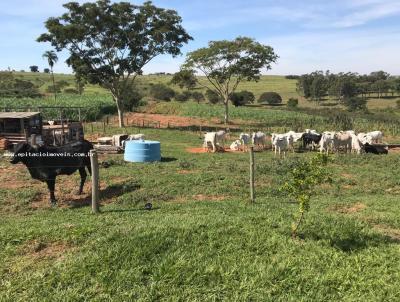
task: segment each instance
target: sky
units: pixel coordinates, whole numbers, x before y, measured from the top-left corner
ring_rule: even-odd
[[[329,70],[334,73],[351,71],[363,74],[378,70],[384,70],[394,75],[400,75],[400,0],[246,0],[189,0],[153,0],[155,5],[176,10],[183,19],[183,26],[194,39],[182,49],[183,55],[176,58],[169,56],[158,56],[144,68],[144,73],[165,72],[176,72],[184,61],[185,53],[207,45],[210,40],[233,39],[238,36],[247,36],[272,47],[279,56],[277,63],[272,65],[272,69],[262,72],[266,74],[301,74],[319,70]],[[36,38],[45,31],[44,23],[47,18],[61,15],[64,11],[62,4],[69,1],[63,0],[0,0],[0,69],[29,70],[30,65],[38,65],[41,70],[46,67],[46,62],[42,57],[43,52],[52,48],[49,44],[36,42]],[[55,72],[70,73],[71,69],[64,63],[68,53],[60,53],[59,61],[54,68]],[[139,5],[143,1],[129,1]]]

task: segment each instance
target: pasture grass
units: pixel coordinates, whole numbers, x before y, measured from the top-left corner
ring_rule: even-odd
[[[4,158],[0,163],[0,301],[30,300],[35,301],[102,300],[128,301],[323,301],[396,301],[400,299],[400,255],[399,251],[400,229],[399,179],[400,163],[397,153],[381,156],[333,155],[327,167],[333,181],[317,188],[298,241],[290,239],[290,226],[298,206],[278,191],[288,168],[297,160],[314,155],[307,153],[295,153],[282,160],[276,159],[270,151],[256,152],[256,204],[248,204],[248,153],[194,154],[186,152],[186,147],[199,147],[201,143],[198,133],[174,130],[128,128],[129,133],[143,132],[148,138],[161,141],[163,162],[148,164],[125,163],[120,155],[109,155],[100,159],[109,163],[109,168],[100,168],[104,196],[107,188],[113,188],[117,194],[104,197],[100,215],[92,215],[88,206],[68,206],[68,190],[77,189],[79,177],[59,177],[57,196],[62,207],[53,209],[46,207],[32,208],[38,198],[47,198],[45,185],[29,179],[25,167],[12,167]],[[144,211],[145,202],[153,202],[153,211]],[[27,184],[16,188],[11,184],[22,180]],[[115,128],[112,133],[121,132]],[[77,187],[70,187],[71,181]]]
[[[289,98],[297,98],[299,101],[299,106],[306,108],[325,108],[327,107],[342,108],[344,107],[333,100],[328,99],[319,103],[309,101],[299,95],[296,89],[297,80],[287,79],[283,76],[277,75],[262,75],[259,81],[247,81],[239,84],[237,91],[246,90],[253,92],[257,100],[262,93],[271,91],[279,93],[283,100],[283,104],[286,104]],[[174,90],[179,92],[183,90],[179,86],[171,84],[172,75],[143,75],[136,78],[136,83],[139,89],[146,90],[153,84],[163,84],[171,86]],[[18,72],[14,72],[15,77],[32,81],[37,85],[42,93],[45,93],[47,87],[52,85],[51,75],[42,73]],[[367,107],[371,110],[396,107],[396,101],[400,99],[400,96],[385,96],[379,99],[376,94],[371,94],[368,99]],[[84,95],[110,96],[110,93],[97,85],[91,85],[86,85]],[[55,74],[56,81],[64,80],[69,83],[70,89],[75,87],[73,75],[67,74]],[[203,84],[207,83],[205,77],[200,77],[200,80]],[[206,89],[202,88],[198,90],[205,93]],[[51,96],[48,92],[46,95]]]

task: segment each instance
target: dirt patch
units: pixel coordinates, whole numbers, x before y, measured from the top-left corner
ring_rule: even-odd
[[[209,195],[197,194],[199,195],[194,195],[193,198],[197,201],[221,201],[226,199],[226,196],[220,195]]]
[[[196,172],[197,171],[189,170],[180,170],[176,172],[179,174],[185,175],[188,174],[192,174]]]
[[[196,194],[198,195],[186,196],[180,196],[175,199],[171,200],[170,201],[170,202],[175,203],[185,203],[189,200],[202,201],[222,201],[226,199],[227,197],[228,196],[220,195],[214,195]]]
[[[386,225],[380,224],[376,224],[373,226],[375,230],[387,236],[393,240],[400,242],[400,229],[396,229]]]
[[[389,153],[400,153],[400,148],[398,147],[394,148],[389,148]]]
[[[346,206],[334,207],[333,210],[340,213],[347,214],[351,214],[356,213],[361,211],[367,207],[366,205],[360,202],[359,202],[350,206]]]
[[[342,173],[341,176],[345,178],[351,179],[355,176],[354,175],[347,173]]]
[[[45,243],[37,240],[33,240],[28,242],[27,244],[22,247],[19,254],[26,257],[33,259],[55,258],[59,259],[63,257],[67,253],[74,249],[74,247],[67,243],[62,241],[53,242],[49,243]]]

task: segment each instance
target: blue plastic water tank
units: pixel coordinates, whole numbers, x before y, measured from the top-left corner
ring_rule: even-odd
[[[124,156],[124,160],[130,162],[146,162],[161,161],[161,149],[160,142],[156,141],[140,140],[134,140],[130,141],[126,141]]]

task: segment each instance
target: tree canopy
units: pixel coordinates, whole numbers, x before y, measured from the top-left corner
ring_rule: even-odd
[[[224,121],[228,124],[228,111],[229,97],[236,89],[240,82],[245,81],[256,81],[260,79],[262,68],[270,69],[272,63],[276,61],[278,57],[274,52],[273,48],[269,46],[263,45],[248,37],[239,37],[233,40],[212,41],[208,43],[208,47],[201,48],[187,54],[186,60],[182,67],[182,70],[190,70],[195,73],[199,73],[205,76],[207,81],[200,81],[196,78],[198,84],[217,93],[222,100],[225,106],[225,112]]]
[[[68,50],[69,56],[66,62],[72,67],[75,73],[83,77],[91,84],[98,84],[110,91],[117,105],[121,128],[123,125],[123,100],[124,90],[130,87],[136,76],[142,74],[142,68],[155,57],[162,54],[168,54],[176,56],[181,54],[180,48],[192,38],[181,25],[182,20],[176,11],[156,7],[150,2],[146,2],[142,5],[134,5],[128,2],[112,3],[108,0],[98,0],[97,2],[80,4],[74,1],[63,5],[68,11],[59,17],[49,18],[45,23],[48,32],[41,35],[37,40],[41,42],[49,42],[57,51]]]

